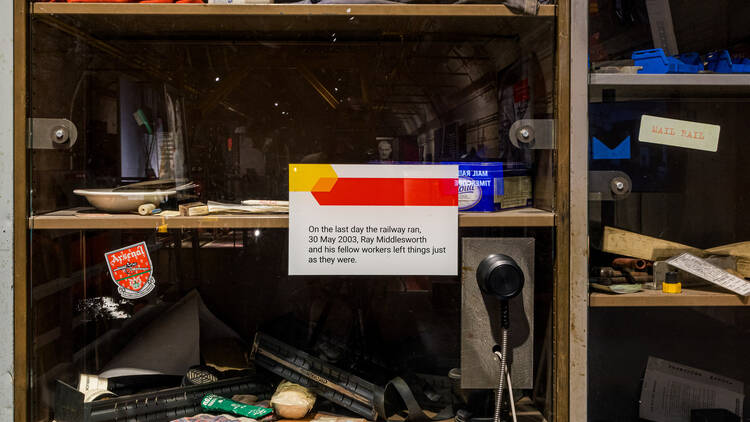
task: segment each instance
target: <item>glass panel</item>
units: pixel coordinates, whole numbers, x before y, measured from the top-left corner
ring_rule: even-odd
[[[749,75],[744,72],[730,72],[727,59],[739,66],[747,55],[745,20],[750,12],[744,3],[722,1],[709,8],[699,2],[646,2],[642,4],[601,1],[591,3],[590,50],[591,60],[590,91],[589,207],[591,282],[589,333],[589,420],[695,420],[707,408],[720,408],[739,417],[747,404],[742,387],[750,377],[750,367],[741,351],[747,348],[748,302],[742,291],[750,274],[745,267],[747,241],[750,236],[746,215],[748,176],[741,159],[750,152],[744,138],[747,124],[744,117],[750,110]],[[718,390],[704,379],[720,379],[727,388]],[[715,267],[719,278],[699,272],[708,265]],[[721,278],[741,288],[732,290]]]
[[[516,407],[540,419],[551,410],[551,315],[554,256],[554,166],[553,112],[555,23],[553,17],[399,15],[371,16],[335,11],[330,15],[179,14],[174,16],[138,14],[37,13],[32,20],[31,101],[34,123],[32,160],[31,320],[32,420],[66,420],[74,411],[97,412],[104,421],[113,418],[115,407],[138,420],[171,420],[200,413],[197,401],[210,391],[228,397],[251,393],[260,401],[269,399],[282,377],[312,386],[319,396],[312,414],[374,418],[373,394],[401,375],[413,390],[420,406],[433,416],[450,404],[482,418],[493,415],[497,365],[493,348],[500,340],[498,299],[480,294],[473,267],[490,252],[515,256],[529,286],[510,303],[513,388]],[[450,163],[468,167],[481,162],[502,163],[503,176],[491,178],[483,201],[460,213],[458,232],[464,284],[470,283],[475,294],[469,303],[459,276],[287,276],[289,163],[373,164]],[[511,138],[513,124],[527,118],[528,141]],[[92,375],[81,384],[92,390],[84,399],[76,393],[83,374]],[[461,331],[462,325],[477,324],[486,336]],[[473,366],[471,376],[460,384],[459,371]],[[478,341],[483,347],[469,358],[464,357]],[[389,398],[387,411],[403,410]],[[269,200],[273,203],[240,203],[249,200]],[[478,237],[478,244],[461,243]]]

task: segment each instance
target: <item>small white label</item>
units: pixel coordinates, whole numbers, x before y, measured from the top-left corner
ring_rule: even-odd
[[[750,296],[750,283],[745,280],[727,272],[715,266],[704,260],[689,253],[684,253],[676,257],[665,261],[670,265],[680,269],[743,296]]]
[[[717,152],[720,130],[720,126],[708,124],[651,116],[647,115],[643,115],[641,121],[639,136],[639,142],[653,143],[713,152]]]

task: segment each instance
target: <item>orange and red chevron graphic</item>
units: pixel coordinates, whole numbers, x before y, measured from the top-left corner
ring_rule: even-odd
[[[338,177],[332,165],[324,164],[295,164],[290,166],[290,179],[289,190],[299,192],[311,192],[320,206],[458,206],[458,178],[386,178],[364,177]]]

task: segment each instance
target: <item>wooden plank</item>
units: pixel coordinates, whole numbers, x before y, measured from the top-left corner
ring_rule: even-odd
[[[645,290],[641,292],[619,295],[596,292],[590,293],[590,307],[695,307],[716,306],[720,307],[731,306],[750,306],[750,298],[734,294],[730,292],[712,288],[698,289],[683,288],[682,293],[678,294],[669,294],[656,290]]]
[[[14,261],[14,365],[13,374],[14,408],[13,412],[15,421],[27,421],[29,417],[29,372],[28,368],[29,354],[29,324],[27,280],[27,210],[28,198],[26,141],[27,103],[27,8],[29,3],[25,0],[14,0],[13,33],[14,55],[13,59],[14,73],[14,142],[13,152],[14,162],[13,175],[15,188],[13,193],[14,201],[14,243],[13,247]]]
[[[180,39],[207,39],[209,43],[233,41],[241,43],[256,43],[259,38],[276,40],[280,42],[300,40],[300,34],[311,35],[302,39],[319,39],[324,34],[335,32],[341,35],[340,42],[362,43],[368,39],[371,45],[375,39],[393,41],[397,35],[418,35],[431,34],[435,36],[435,42],[453,42],[466,40],[472,37],[493,37],[514,36],[528,31],[536,25],[527,24],[528,19],[508,17],[486,16],[360,16],[352,20],[344,15],[233,15],[221,16],[183,15],[165,20],[164,15],[41,15],[32,22],[60,28],[64,25],[85,29],[85,33],[100,41],[115,43],[125,38],[135,37],[150,41]],[[430,28],[432,32],[425,32],[425,28]]]
[[[689,252],[703,255],[703,251],[689,246],[678,243],[655,238],[611,227],[605,227],[604,231],[603,246],[603,251],[621,255],[649,260],[663,260],[674,256],[683,252]]]
[[[510,210],[498,212],[482,213],[459,213],[459,227],[553,227],[555,224],[555,213],[533,208],[524,208],[522,209]]]
[[[745,258],[739,258],[737,262],[737,272],[741,274],[742,276],[746,278],[750,277],[750,260],[749,260]]]
[[[266,4],[240,5],[184,4],[95,3],[60,3],[38,2],[32,5],[34,15],[137,15],[204,16],[273,15],[301,16],[306,15],[380,16],[471,16],[526,17],[511,11],[507,6],[482,4],[364,4],[336,5]],[[540,5],[538,16],[550,17],[555,15],[555,5]]]
[[[131,214],[83,214],[67,210],[29,218],[29,228],[37,230],[44,229],[71,229],[75,230],[88,229],[156,229],[163,227],[167,229],[210,228],[288,228],[288,214],[248,215],[213,215],[192,217],[180,216],[167,217],[153,216],[142,216]],[[520,209],[489,213],[459,213],[459,223],[460,227],[553,227],[555,223],[555,213],[531,208]]]
[[[158,216],[144,216],[125,214],[79,214],[75,215],[45,215],[32,217],[29,222],[30,229],[154,229],[221,228],[288,228],[288,215],[284,214],[264,215],[214,215],[189,217],[185,216],[162,217]]]
[[[571,8],[570,15],[576,17],[570,21],[571,48],[570,53],[570,227],[570,318],[569,421],[588,421],[587,409],[588,395],[588,290],[589,257],[588,230],[588,105],[587,73],[588,69],[588,0],[571,0]]]
[[[725,255],[730,255],[739,257],[744,258],[750,260],[750,241],[748,242],[742,242],[719,246],[712,248],[706,250],[706,252],[714,254]]]
[[[570,405],[570,271],[570,135],[570,40],[570,14],[571,0],[563,0],[558,3],[557,42],[557,57],[555,69],[555,109],[557,152],[557,160],[555,210],[557,215],[555,261],[555,273],[553,297],[553,393],[552,414],[547,418],[559,422],[568,422]]]
[[[730,255],[738,257],[737,271],[745,277],[750,276],[750,242],[742,242],[715,247],[704,251],[693,247],[681,244],[610,227],[605,227],[603,245],[603,251],[621,255],[650,260],[662,260],[670,258],[683,252],[690,252],[701,257],[707,254]]]
[[[473,36],[513,36],[530,31],[537,26],[533,20],[551,19],[555,6],[543,6],[543,17],[526,17],[512,14],[504,5],[470,4],[453,5],[445,4],[422,5],[414,4],[330,5],[269,4],[265,5],[132,4],[97,3],[34,3],[35,18],[32,22],[51,26],[71,34],[70,28],[77,28],[94,40],[101,42],[116,41],[131,37],[153,40],[184,39],[208,39],[215,41],[257,42],[259,38],[281,41],[300,40],[300,34],[308,34],[317,39],[324,34],[335,32],[341,35],[340,41],[395,39],[396,35],[434,36],[434,42],[464,40]]]

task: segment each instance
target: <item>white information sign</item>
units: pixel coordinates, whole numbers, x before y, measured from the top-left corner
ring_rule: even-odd
[[[458,275],[458,165],[358,165],[290,164],[289,223],[289,275]]]
[[[689,422],[693,420],[690,415],[691,409],[726,409],[738,416],[743,416],[744,386],[742,382],[725,376],[650,356],[648,361],[641,392],[639,410],[639,417],[650,421],[661,422]]]
[[[688,253],[683,254],[665,261],[670,265],[692,274],[717,285],[743,296],[750,296],[750,282],[738,277],[723,270],[700,258]]]

